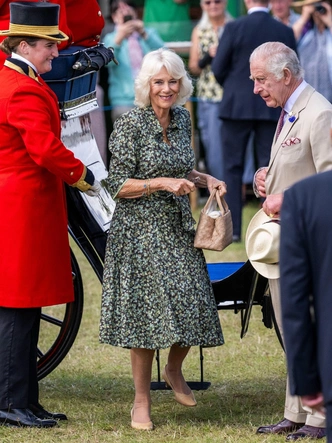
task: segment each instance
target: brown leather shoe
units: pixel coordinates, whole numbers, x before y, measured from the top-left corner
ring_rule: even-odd
[[[271,434],[288,434],[297,430],[304,426],[304,423],[299,423],[293,422],[285,418],[276,424],[274,424],[266,426],[262,426],[257,429],[256,433]]]
[[[308,425],[305,425],[299,429],[295,432],[290,434],[286,437],[286,441],[294,441],[303,438],[320,439],[326,437],[326,430],[325,428],[321,428]]]

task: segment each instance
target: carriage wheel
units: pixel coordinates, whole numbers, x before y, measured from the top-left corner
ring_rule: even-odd
[[[272,321],[277,337],[280,344],[283,350],[285,351],[285,350],[281,334],[279,327],[277,323],[274,311],[272,306],[271,318],[272,316]]]
[[[67,304],[48,307],[42,309],[41,319],[40,334],[38,345],[38,360],[37,367],[39,380],[43,378],[53,371],[60,363],[68,353],[77,335],[80,326],[83,310],[83,287],[80,269],[77,260],[71,250],[71,259],[75,297],[75,301]]]

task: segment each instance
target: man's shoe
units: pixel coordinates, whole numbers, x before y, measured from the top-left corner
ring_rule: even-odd
[[[293,422],[285,418],[276,424],[274,424],[266,426],[262,426],[257,429],[256,433],[269,434],[288,434],[292,432],[296,431],[301,428],[304,424],[305,423],[299,423]]]
[[[67,420],[67,416],[65,414],[61,413],[52,413],[45,410],[39,403],[35,405],[29,404],[29,408],[36,417],[42,420],[46,419],[61,420]]]
[[[0,424],[5,425],[17,427],[33,427],[44,428],[53,427],[57,425],[57,421],[48,419],[49,420],[42,420],[38,418],[28,409],[18,409],[15,408],[11,409],[0,409]]]
[[[286,441],[293,441],[304,438],[319,439],[326,437],[326,429],[324,428],[316,427],[308,425],[305,425],[299,429],[295,432],[290,434],[286,437]]]

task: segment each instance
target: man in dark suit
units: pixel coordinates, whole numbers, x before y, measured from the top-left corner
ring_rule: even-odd
[[[326,408],[327,430],[327,442],[332,443],[332,379],[331,375],[332,355],[332,276],[331,268],[332,258],[332,213],[330,209],[332,205],[332,170],[308,178],[297,183],[285,191],[281,213],[281,234],[280,251],[281,295],[282,317],[291,394],[300,396],[304,406],[322,411]]]
[[[244,167],[245,152],[251,133],[254,132],[254,142],[256,166],[261,167],[269,163],[270,150],[280,111],[266,106],[260,98],[253,93],[252,83],[250,79],[249,58],[253,50],[261,44],[270,41],[279,41],[296,50],[296,43],[292,29],[279,22],[269,15],[268,0],[244,0],[248,11],[248,15],[227,23],[220,41],[216,55],[212,63],[212,70],[216,79],[224,89],[223,98],[220,105],[220,117],[223,121],[222,136],[225,175],[223,179],[227,184],[228,190],[226,198],[232,213],[234,234],[234,240],[241,240],[242,210],[242,178]]]

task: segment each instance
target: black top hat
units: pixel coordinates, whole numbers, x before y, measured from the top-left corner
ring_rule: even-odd
[[[68,36],[66,34],[59,30],[58,26],[60,5],[43,2],[14,2],[10,4],[10,17],[9,30],[0,31],[0,35],[8,36],[22,36],[37,37],[49,40],[58,41],[63,41],[68,40]]]

